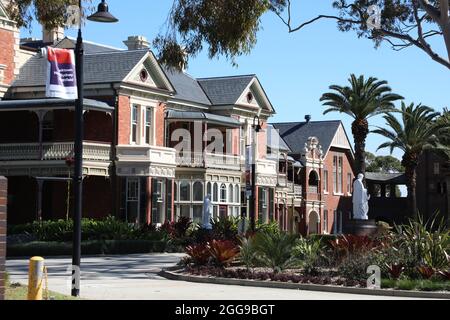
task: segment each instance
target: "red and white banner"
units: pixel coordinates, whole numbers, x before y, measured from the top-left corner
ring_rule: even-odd
[[[73,50],[47,47],[42,50],[43,56],[47,59],[47,63],[46,96],[50,98],[73,99],[78,99],[77,88],[77,83],[75,65],[75,58]]]

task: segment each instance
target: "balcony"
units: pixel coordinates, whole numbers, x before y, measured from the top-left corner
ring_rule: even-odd
[[[176,164],[181,167],[200,168],[204,168],[219,169],[241,171],[242,168],[241,163],[241,158],[238,156],[221,154],[205,153],[185,152],[183,153],[178,153],[176,157]]]
[[[295,185],[291,182],[289,182],[288,185],[289,191],[290,189],[294,196],[295,197],[302,197],[303,195],[303,187],[300,185]]]
[[[256,161],[256,180],[258,186],[275,187],[277,186],[278,174],[278,162],[273,160],[260,159]]]
[[[156,146],[142,145],[124,145],[116,147],[117,155],[117,175],[122,176],[143,176],[167,178],[175,178],[176,156],[175,158],[176,150],[174,149]]]
[[[285,173],[279,173],[278,176],[278,186],[281,187],[287,187],[288,182],[287,181],[287,177]]]
[[[74,156],[74,143],[70,142],[65,143],[43,143],[42,146],[38,143],[14,144],[0,144],[0,161],[5,162],[28,161],[63,161]],[[89,143],[83,143],[84,148],[83,153],[83,159],[87,161],[111,161],[111,148],[109,144]]]
[[[28,175],[32,176],[47,175],[56,175],[67,174],[69,170],[66,161],[69,158],[73,158],[74,154],[74,142],[61,142],[59,143],[41,143],[0,144],[0,174],[7,175]],[[111,163],[111,146],[107,144],[88,142],[84,142],[83,157],[84,162],[83,167],[84,174],[88,175],[109,176],[109,167]]]

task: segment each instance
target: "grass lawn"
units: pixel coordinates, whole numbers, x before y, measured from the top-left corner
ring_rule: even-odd
[[[404,279],[400,280],[382,279],[382,288],[389,288],[403,290],[433,291],[450,291],[450,281],[443,281],[421,280],[414,280]]]
[[[27,286],[24,286],[20,284],[16,283],[12,283],[12,284],[8,282],[6,286],[6,300],[27,300],[28,290]],[[80,299],[72,297],[49,291],[49,300],[80,300]],[[45,298],[45,293],[44,296]]]

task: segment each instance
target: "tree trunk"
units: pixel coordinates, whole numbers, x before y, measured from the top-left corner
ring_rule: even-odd
[[[361,173],[364,174],[366,173],[366,155],[365,153],[366,139],[369,132],[367,119],[363,119],[361,120],[355,120],[352,125],[352,132],[354,137],[355,147],[355,170],[356,170],[355,174],[357,175]]]
[[[405,172],[407,181],[408,199],[408,206],[409,212],[412,216],[413,217],[417,217],[418,213],[417,205],[416,188],[417,180],[416,182],[417,176],[416,170],[417,166],[418,165],[409,165],[405,167]]]

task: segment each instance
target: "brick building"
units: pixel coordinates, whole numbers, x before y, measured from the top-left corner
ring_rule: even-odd
[[[355,176],[352,167],[354,156],[349,140],[343,125],[340,121],[311,121],[308,115],[305,122],[279,123],[272,124],[274,128],[278,130],[281,137],[289,148],[286,164],[280,167],[287,167],[287,170],[281,170],[280,174],[285,172],[288,181],[287,196],[292,195],[292,199],[288,199],[285,221],[285,229],[291,231],[300,233],[304,235],[313,233],[333,234],[342,233],[345,222],[352,218],[352,184]],[[283,195],[277,199],[278,203],[284,202]],[[278,191],[287,190],[279,187]]]

